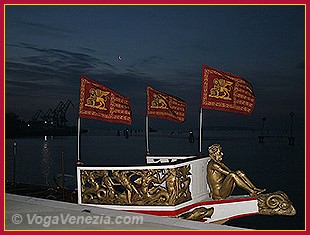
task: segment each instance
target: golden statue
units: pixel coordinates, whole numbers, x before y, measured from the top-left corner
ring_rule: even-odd
[[[140,187],[141,192],[144,198],[146,197],[149,198],[153,195],[160,190],[162,191],[166,191],[166,189],[159,185],[154,185],[157,184],[163,183],[160,181],[159,174],[155,171],[157,170],[148,169],[144,169],[146,170],[137,171],[136,174],[142,176],[134,182],[141,186]],[[153,176],[156,172],[157,174],[157,178]]]
[[[230,196],[236,186],[237,186],[247,191],[252,196],[256,196],[261,193],[265,191],[265,189],[260,189],[254,186],[254,185],[248,178],[245,173],[239,170],[237,171],[233,171],[227,167],[224,163],[222,163],[223,154],[221,145],[217,144],[212,144],[208,149],[210,160],[207,166],[207,181],[210,188],[210,197],[215,200],[224,199]]]
[[[97,191],[100,187],[100,186],[95,180],[95,179],[97,176],[98,172],[97,171],[93,171],[89,172],[85,171],[81,173],[81,179],[82,187],[81,192],[82,190],[82,196],[83,200],[87,201],[88,200],[92,200],[95,198],[94,196]],[[87,184],[91,185],[89,186],[91,187],[86,187]]]
[[[113,176],[117,178],[122,186],[124,187],[126,191],[127,203],[130,204],[132,203],[132,196],[133,192],[138,193],[136,194],[140,197],[142,197],[140,193],[130,181],[128,176],[126,175],[127,171],[125,171],[113,170],[112,172]]]
[[[133,182],[140,186],[140,188],[139,188],[142,194],[142,203],[147,204],[158,203],[163,205],[168,204],[169,195],[167,192],[166,188],[160,185],[162,183],[160,179],[159,172],[158,170],[150,169],[144,169],[146,170],[136,171],[136,175],[142,176]],[[157,175],[157,177],[154,176]]]
[[[166,184],[166,188],[167,192],[169,195],[168,203],[169,205],[173,205],[175,202],[178,196],[179,190],[179,179],[177,176],[177,170],[174,168],[172,168],[168,170],[163,177],[163,178],[160,179],[160,183],[164,182],[165,180]]]
[[[102,171],[102,178],[101,185],[103,188],[98,190],[97,193],[98,198],[103,199],[103,200],[106,199],[112,200],[115,198],[116,194],[114,188],[115,185],[119,185],[121,184],[114,183],[112,179],[109,175],[109,173],[106,169],[105,171]]]

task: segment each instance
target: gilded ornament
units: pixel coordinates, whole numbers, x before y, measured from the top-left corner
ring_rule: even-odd
[[[82,170],[81,173],[82,195],[82,203],[101,204],[128,205],[176,205],[191,200],[190,183],[190,165],[176,168],[166,169],[125,170],[99,170],[95,171],[91,170]]]
[[[281,191],[277,191],[277,192],[266,194],[262,194],[258,195],[258,202],[259,214],[266,215],[282,215],[293,216],[297,213],[292,203],[288,197],[285,193]]]
[[[183,213],[183,214],[177,216],[177,218],[185,219],[189,220],[200,221],[206,218],[211,218],[214,212],[214,208],[213,207],[209,208],[202,207],[198,207],[191,211]]]

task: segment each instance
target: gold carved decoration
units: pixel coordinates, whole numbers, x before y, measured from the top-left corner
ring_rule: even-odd
[[[153,98],[154,98],[152,102],[151,103],[151,108],[157,108],[164,109],[168,109],[167,99],[168,98],[158,94],[153,94]]]
[[[191,193],[189,187],[191,181],[190,174],[190,165],[181,167],[169,169],[156,169],[134,170],[81,170],[81,179],[82,203],[103,204],[126,205],[176,205],[191,200]]]
[[[266,215],[283,215],[292,216],[296,214],[296,211],[288,197],[285,193],[281,191],[277,191],[277,192],[266,194],[262,194],[258,195],[258,202],[259,214]]]
[[[189,212],[186,212],[182,214],[177,216],[177,218],[185,219],[189,220],[200,221],[206,218],[211,218],[214,212],[214,208],[213,207],[209,208],[201,207],[199,207]]]
[[[106,106],[106,102],[108,97],[106,96],[111,92],[105,91],[98,89],[91,88],[89,91],[89,97],[87,98],[87,102],[85,105],[85,106],[95,108],[101,110],[107,110]]]
[[[233,83],[233,82],[228,81],[223,79],[219,79],[215,78],[213,81],[213,88],[210,89],[210,92],[209,97],[211,97],[226,100],[232,100],[232,98],[230,96],[231,87]]]

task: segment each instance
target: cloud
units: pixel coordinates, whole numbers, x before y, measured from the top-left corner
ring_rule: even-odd
[[[191,68],[173,72],[169,70],[167,71],[163,69],[160,70],[155,68],[160,64],[164,63],[165,59],[159,56],[148,56],[142,58],[135,64],[123,66],[122,70],[110,63],[84,52],[79,51],[72,51],[55,48],[48,48],[36,46],[27,43],[7,44],[7,46],[25,50],[29,50],[30,53],[23,53],[24,56],[19,57],[18,61],[8,60],[6,63],[7,81],[18,81],[22,79],[24,81],[35,81],[42,84],[48,84],[52,86],[58,85],[59,86],[75,86],[80,84],[76,82],[78,77],[82,74],[96,80],[98,80],[119,88],[123,91],[123,87],[132,91],[134,95],[137,88],[145,88],[147,84],[162,87],[171,85],[175,89],[179,88],[184,89],[189,86],[193,86],[191,82],[194,81],[194,87],[198,84],[200,84],[200,72],[193,73]],[[86,51],[89,49],[82,49],[82,51]],[[160,75],[165,72],[167,75]],[[179,83],[180,79],[182,79],[182,83]]]
[[[74,32],[71,30],[66,28],[56,27],[49,24],[45,24],[36,22],[18,21],[12,21],[9,23],[16,25],[22,26],[21,30],[28,30],[29,33],[33,34],[34,32],[39,33],[48,37],[53,36],[58,37],[62,35],[64,36],[72,34]]]
[[[129,66],[129,68],[133,69],[134,68],[145,68],[154,67],[164,62],[165,58],[158,56],[147,56],[139,59],[136,63]]]
[[[147,56],[149,57],[142,58],[139,63],[140,65],[147,66],[153,65],[161,62],[164,61],[164,58],[159,56]]]
[[[24,43],[18,44],[7,44],[7,47],[29,51],[29,53],[24,53],[16,59],[13,59],[11,50],[7,50],[9,55],[6,64],[6,95],[7,107],[14,108],[18,114],[20,110],[25,111],[21,104],[33,104],[27,108],[34,110],[40,109],[44,110],[48,107],[52,107],[61,100],[70,99],[77,105],[79,94],[79,78],[81,74],[87,76],[104,84],[126,96],[130,97],[134,100],[140,100],[145,97],[145,90],[146,84],[149,79],[143,72],[136,69],[129,69],[122,72],[118,73],[113,65],[87,53],[79,51],[72,51],[55,48],[45,48]]]
[[[83,47],[78,48],[82,51],[89,53],[93,53],[96,52],[94,49]]]
[[[79,78],[81,74],[96,70],[98,64],[102,65],[101,60],[86,53],[50,48],[46,48],[35,46],[28,44],[23,43],[19,44],[11,44],[7,45],[8,49],[6,65],[6,96],[8,103],[8,107],[15,107],[17,111],[24,108],[19,106],[19,104],[26,103],[21,100],[29,100],[28,104],[32,102],[32,108],[39,108],[44,109],[44,106],[52,105],[62,99],[73,99],[76,103],[78,102]],[[24,51],[16,60],[12,55],[12,47],[14,47],[14,52],[19,52],[19,48]],[[110,68],[111,66],[107,64],[105,66]]]
[[[10,44],[7,44],[8,47],[14,47],[22,49],[26,49],[30,51],[30,57],[28,54],[20,57],[17,62],[10,60],[6,61],[6,70],[8,74],[13,73],[20,72],[20,73],[24,72],[34,74],[46,75],[47,77],[54,76],[65,78],[72,74],[80,74],[83,72],[87,72],[91,70],[96,70],[98,65],[110,68],[112,67],[112,65],[104,62],[97,58],[86,53],[74,52],[66,50],[51,48],[46,48],[35,46],[28,44],[22,43],[14,45]],[[13,78],[7,75],[7,79],[11,79]]]

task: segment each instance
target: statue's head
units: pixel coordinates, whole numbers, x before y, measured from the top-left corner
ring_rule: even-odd
[[[220,144],[213,144],[207,148],[209,149],[208,150],[210,158],[211,158],[217,161],[221,161],[222,159],[223,154],[222,152],[222,148]]]

